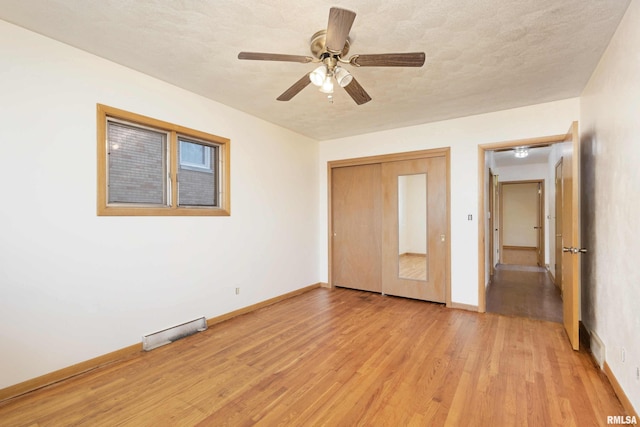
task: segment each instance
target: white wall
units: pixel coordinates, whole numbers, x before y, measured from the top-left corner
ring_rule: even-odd
[[[544,180],[545,191],[549,186],[547,164],[545,163],[536,163],[532,164],[528,164],[516,166],[510,166],[494,167],[494,173],[499,175],[499,183],[518,181],[535,180]]]
[[[0,181],[2,185],[0,220],[0,389],[139,342],[142,335],[200,316],[213,317],[318,282],[318,201],[317,142],[126,68],[0,21]],[[96,217],[96,102],[231,138],[231,217]],[[235,295],[234,287],[241,287],[240,295]]]
[[[640,0],[632,0],[628,10],[581,97],[582,186],[582,244],[590,251],[582,257],[583,269],[582,319],[586,326],[600,337],[606,349],[606,360],[636,410],[640,412],[640,384],[636,378],[636,370],[640,365],[640,269],[638,265],[640,250],[640,222],[637,217],[640,207],[640,57],[637,50],[640,45]],[[627,361],[622,362],[621,352],[624,347]]]
[[[572,122],[579,118],[579,100],[575,98],[566,100],[434,123],[319,142],[319,204],[320,268],[321,280],[328,281],[327,242],[327,162],[334,160],[443,147],[451,147],[451,202],[452,302],[474,305],[478,305],[478,226],[477,222],[478,206],[478,148],[479,144],[566,133]],[[469,214],[473,215],[473,221],[466,220]]]

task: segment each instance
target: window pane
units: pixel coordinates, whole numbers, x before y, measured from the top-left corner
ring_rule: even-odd
[[[195,143],[182,140],[180,140],[180,164],[183,166],[189,166],[199,168],[210,169],[210,147]]]
[[[218,187],[217,172],[213,166],[217,165],[218,147],[205,145],[196,141],[187,140],[179,138],[179,157],[180,161],[178,179],[178,206],[218,206]]]
[[[115,122],[108,122],[108,203],[133,203],[166,205],[166,173],[165,169],[166,159],[166,134],[142,128],[135,127]]]

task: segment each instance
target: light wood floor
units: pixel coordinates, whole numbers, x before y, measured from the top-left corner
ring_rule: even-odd
[[[522,248],[515,249],[511,248],[503,248],[501,259],[501,264],[515,265],[534,266],[538,266],[537,251],[535,248],[530,249]]]
[[[76,425],[103,426],[225,425],[430,426],[581,426],[606,425],[607,415],[626,415],[605,376],[594,366],[588,354],[571,350],[560,324],[451,309],[441,305],[345,289],[318,289],[214,326],[208,330],[144,354],[0,404],[0,423],[4,426],[41,425],[61,426]]]

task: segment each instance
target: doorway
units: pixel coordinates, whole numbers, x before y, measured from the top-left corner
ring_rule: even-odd
[[[416,299],[451,304],[450,291],[449,148],[328,162],[330,216],[329,214],[329,282],[330,286],[345,287]]]
[[[580,244],[579,226],[580,220],[580,165],[579,161],[580,145],[578,122],[573,122],[566,134],[489,144],[478,145],[479,218],[478,247],[479,258],[478,279],[478,311],[485,312],[487,308],[487,288],[490,282],[489,269],[487,265],[489,247],[484,243],[488,225],[487,218],[488,201],[486,191],[488,170],[490,166],[486,154],[493,151],[502,151],[556,144],[558,160],[562,159],[562,231],[561,235],[562,253],[561,279],[564,290],[562,297],[562,321],[573,350],[579,350],[579,336],[580,284],[580,254],[586,251]],[[556,239],[554,226],[552,243]],[[552,164],[549,174],[554,177]],[[555,251],[548,251],[548,253],[555,257]]]
[[[503,182],[499,184],[500,216],[500,260],[501,264],[545,267],[544,241],[544,213],[545,209],[544,190],[544,180],[528,180]]]
[[[486,311],[494,313],[562,323],[562,302],[560,294],[554,284],[550,273],[546,269],[544,253],[544,216],[545,204],[543,179],[533,180],[507,181],[499,184],[499,214],[500,258],[490,279],[490,284],[486,293]],[[551,150],[546,149],[543,154],[551,157]],[[524,171],[528,165],[522,164],[518,167]]]

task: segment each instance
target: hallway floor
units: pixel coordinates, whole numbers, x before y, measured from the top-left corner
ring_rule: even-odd
[[[559,292],[545,268],[516,265],[509,265],[499,264],[496,268],[487,292],[487,312],[562,323],[562,300]]]

